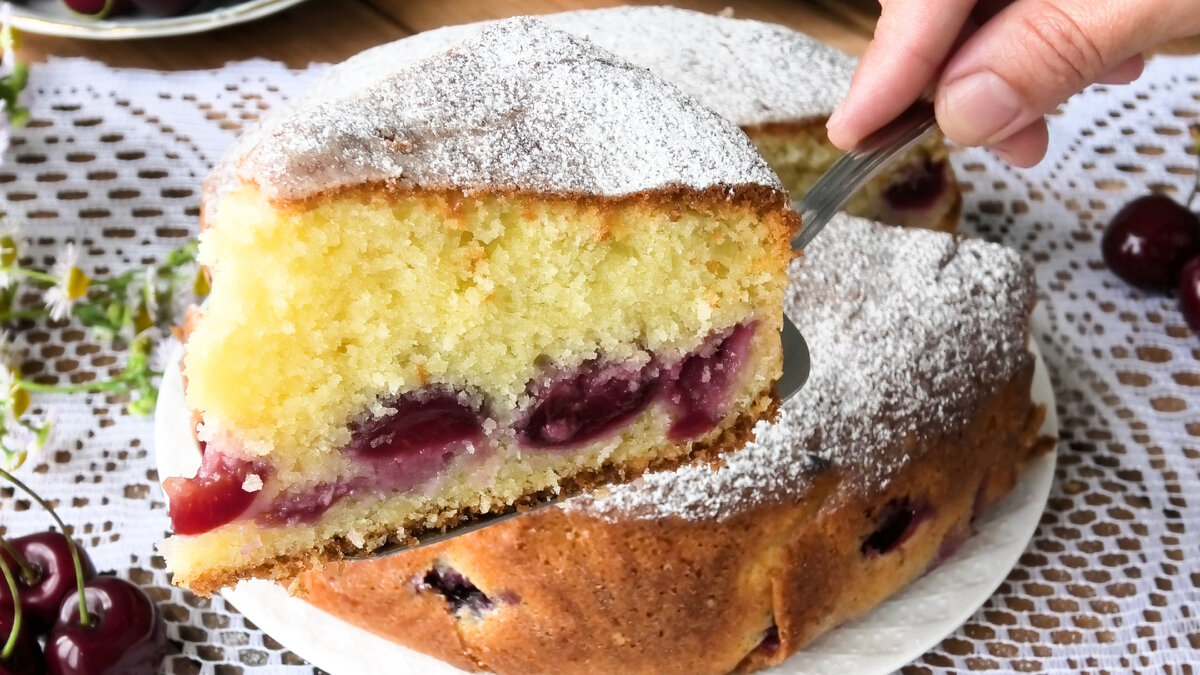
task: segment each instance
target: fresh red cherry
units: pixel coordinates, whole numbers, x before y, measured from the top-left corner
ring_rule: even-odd
[[[98,19],[128,13],[133,7],[131,0],[61,0],[73,12]]]
[[[0,657],[0,675],[42,675],[45,671],[43,655],[36,638],[34,631],[30,631],[23,615],[22,623],[13,652],[5,659]],[[14,620],[14,613],[6,607],[1,607],[0,612],[0,649],[6,643],[12,631]],[[0,586],[7,586],[1,579]]]
[[[1181,311],[1186,322],[1196,333],[1200,335],[1200,256],[1196,256],[1185,265],[1179,277],[1179,297]]]
[[[53,675],[151,675],[157,673],[167,647],[164,622],[155,604],[134,584],[114,576],[97,576],[85,583],[85,601],[90,617],[86,625],[80,622],[78,598],[74,595],[64,598],[57,623],[47,639],[45,650],[47,672]]]
[[[23,621],[27,623],[31,633],[47,633],[57,618],[63,598],[76,592],[76,577],[69,544],[64,535],[56,531],[46,531],[11,540],[9,544],[27,563],[31,577],[27,577],[25,571],[7,551],[0,552],[13,574],[18,586],[18,594],[23,611]],[[92,561],[80,547],[79,554],[85,580],[96,576]],[[0,583],[0,606],[11,607],[12,599],[7,584]]]
[[[198,5],[200,0],[132,0],[135,5],[144,12],[157,16],[165,17],[176,16],[186,13]]]
[[[210,451],[204,453],[201,467],[194,478],[171,477],[163,481],[163,488],[169,500],[168,510],[173,529],[177,534],[188,535],[200,534],[231,522],[246,511],[259,493],[245,490],[243,486],[247,477],[256,473],[263,481],[267,478],[265,469],[252,462]]]
[[[1153,194],[1138,198],[1124,206],[1110,222],[1102,238],[1101,247],[1103,258],[1113,272],[1128,283],[1148,289],[1166,292],[1176,287],[1181,269],[1188,260],[1200,254],[1200,219],[1187,208],[1167,196]]]

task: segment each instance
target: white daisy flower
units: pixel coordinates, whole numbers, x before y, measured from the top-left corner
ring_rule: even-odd
[[[0,47],[3,53],[0,63],[0,77],[7,77],[13,73],[16,62],[14,50],[14,41],[12,31],[12,6],[6,2],[0,5]]]
[[[62,320],[68,318],[75,304],[86,295],[91,280],[79,267],[79,250],[73,243],[68,245],[54,266],[53,274],[60,281],[46,291],[44,298],[53,320]]]
[[[15,268],[19,260],[19,229],[13,224],[9,222],[0,227],[0,290],[6,290],[17,281],[16,275],[12,274],[7,270]]]
[[[155,346],[152,353],[150,362],[152,370],[159,373],[164,373],[172,363],[173,358],[180,345],[180,341],[173,336],[170,336],[158,342]]]
[[[146,309],[152,321],[157,318],[159,306],[158,304],[157,285],[158,278],[156,268],[150,266],[144,269],[143,278],[142,298],[145,303]]]

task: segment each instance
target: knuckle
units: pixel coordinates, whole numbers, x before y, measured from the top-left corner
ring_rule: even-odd
[[[1020,17],[1022,32],[1032,53],[1042,57],[1042,65],[1047,68],[1060,80],[1081,87],[1091,82],[1104,68],[1104,54],[1095,40],[1075,18],[1051,1],[1043,0]]]

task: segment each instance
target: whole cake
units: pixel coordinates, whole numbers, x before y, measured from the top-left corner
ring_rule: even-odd
[[[856,64],[855,58],[782,25],[717,16],[667,7],[620,7],[545,15],[538,18],[562,30],[579,35],[674,84],[745,131],[796,199],[842,154],[826,138],[824,127],[830,113],[845,95]],[[932,135],[895,161],[846,206],[848,212],[888,223],[949,231],[956,230],[962,202],[941,136]],[[343,69],[352,69],[365,80],[381,77],[397,64],[412,63],[455,44],[487,25],[478,23],[435,29],[371,49],[349,60]],[[309,93],[310,98],[329,96],[319,86]]]
[[[215,183],[201,241],[201,261],[213,271],[212,292],[188,326],[184,367],[187,403],[195,415],[204,459],[196,477],[165,480],[174,535],[162,547],[176,582],[204,594],[248,576],[284,578],[324,561],[542,499],[633,478],[647,469],[707,458],[745,443],[755,422],[774,414],[789,241],[799,225],[785,190],[742,132],[677,88],[580,38],[524,17],[487,25],[455,46],[399,63],[380,53],[333,68],[304,96],[242,139]]]
[[[813,368],[808,385],[783,406],[779,423],[758,425],[754,442],[726,457],[721,467],[693,466],[651,474],[599,496],[586,496],[435,545],[380,560],[343,563],[300,576],[293,589],[310,603],[359,626],[468,670],[504,673],[723,673],[754,670],[779,662],[825,631],[868,610],[952,554],[970,536],[975,516],[1010,490],[1028,460],[1051,443],[1036,436],[1045,411],[1030,400],[1033,360],[1026,346],[1035,292],[1031,271],[1013,251],[940,233],[886,227],[840,215],[791,267],[787,309],[811,345]]]

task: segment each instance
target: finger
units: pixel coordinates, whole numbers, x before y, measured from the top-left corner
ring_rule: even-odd
[[[1139,78],[1145,68],[1145,60],[1143,55],[1139,53],[1127,59],[1112,69],[1102,74],[1096,79],[1096,83],[1115,85],[1129,84]]]
[[[1167,0],[1018,0],[978,30],[947,63],[934,98],[940,125],[946,135],[960,144],[994,146],[1025,128],[1090,83],[1155,43],[1200,31],[1200,14],[1194,2]]]
[[[1048,145],[1048,132],[1047,125],[1044,119],[1039,119],[1001,141],[991,148],[994,152],[1011,165],[1026,168],[1036,165],[1044,156]]]
[[[925,0],[887,0],[876,28],[875,36],[855,73],[847,96],[828,121],[829,138],[838,147],[849,149],[864,137],[892,119],[914,102],[935,80],[976,0],[946,0],[937,4]]]

